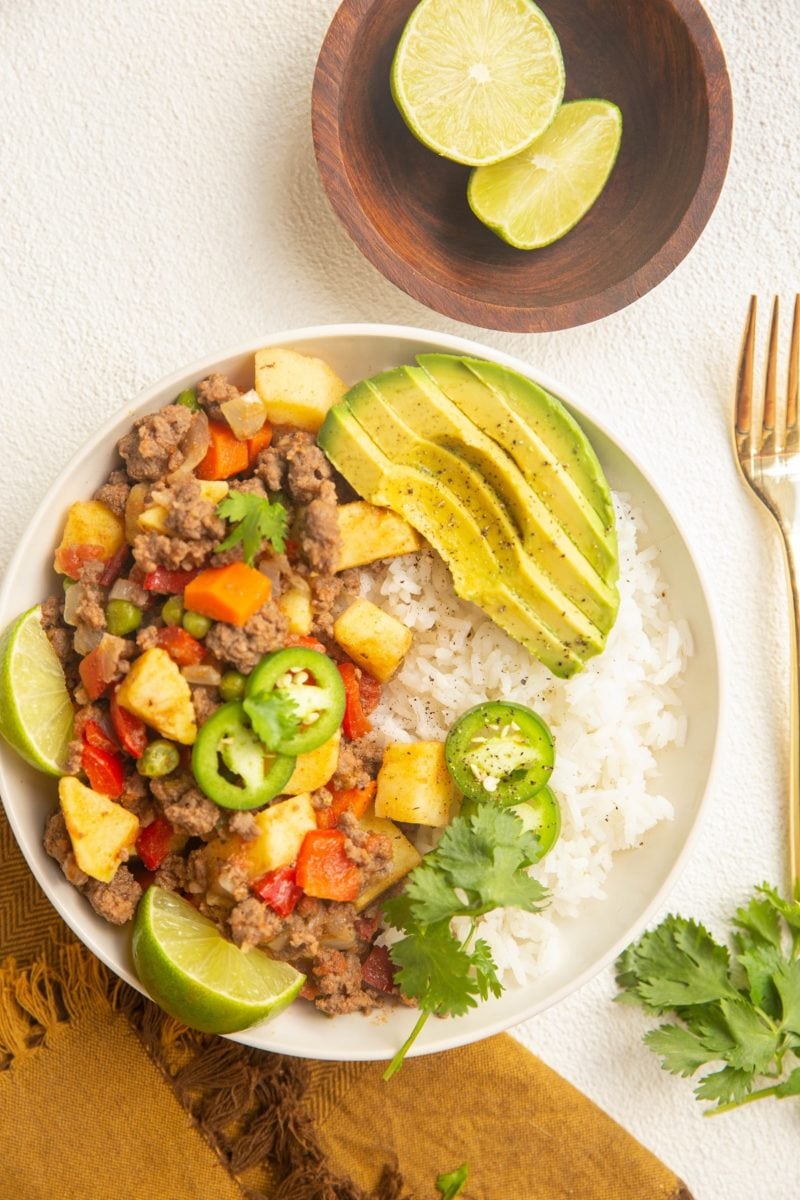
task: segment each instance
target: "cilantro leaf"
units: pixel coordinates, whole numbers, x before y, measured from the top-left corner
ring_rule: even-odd
[[[456,818],[446,830],[435,851],[428,857],[431,865],[449,877],[451,884],[467,891],[473,904],[485,911],[498,907],[513,906],[534,912],[539,910],[546,893],[541,884],[527,875],[527,870],[538,858],[538,843],[535,837],[525,833],[518,817],[509,811],[488,803],[481,806],[477,814],[469,819]]]
[[[475,979],[471,976],[472,958],[450,932],[449,921],[441,921],[395,943],[390,948],[390,957],[398,968],[395,978],[401,989],[407,996],[418,999],[426,1011],[441,1014],[462,1015],[476,1005],[475,996],[479,989]]]
[[[469,1168],[465,1161],[460,1167],[449,1173],[439,1175],[436,1180],[436,1188],[441,1194],[441,1200],[454,1200],[462,1191],[467,1181]]]
[[[419,869],[412,871],[409,877],[405,894],[413,907],[414,918],[416,922],[436,923],[441,920],[451,918],[465,907],[464,902],[460,900],[454,888],[444,875],[426,862]]]
[[[257,736],[266,748],[274,753],[279,751],[280,744],[296,732],[301,722],[293,701],[284,693],[278,690],[261,692],[244,700],[243,706]]]
[[[472,958],[476,981],[482,1001],[486,1000],[490,993],[497,998],[502,994],[503,989],[489,945],[484,939],[478,939],[472,949]]]
[[[288,514],[286,508],[279,502],[272,503],[264,497],[248,493],[232,491],[215,507],[217,514],[234,525],[227,537],[216,547],[218,551],[230,549],[238,543],[242,543],[245,561],[251,565],[259,552],[263,539],[269,540],[274,551],[283,554],[288,526]]]
[[[622,999],[659,1013],[672,1013],[676,1019],[645,1034],[645,1042],[660,1056],[665,1070],[687,1076],[714,1062],[721,1068],[705,1075],[695,1089],[696,1098],[714,1103],[713,1114],[770,1096],[782,1098],[800,1095],[800,978],[800,902],[783,900],[775,890],[763,884],[731,919],[732,954],[700,924],[672,915],[629,947],[617,959],[617,979]],[[767,1086],[757,1086],[761,1077]]]

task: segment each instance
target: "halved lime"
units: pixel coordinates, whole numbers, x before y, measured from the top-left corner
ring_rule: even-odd
[[[604,188],[616,160],[622,135],[622,117],[618,106],[605,100],[589,99],[564,104],[547,130],[528,148],[503,162],[477,168],[470,177],[467,194],[472,211],[506,242],[520,249],[534,249],[554,242],[573,228],[592,206]]]
[[[558,39],[542,11],[530,0],[423,0],[411,14],[397,47],[391,73],[391,88],[397,106],[414,135],[436,153],[470,166],[493,163],[520,152],[551,124],[564,95],[564,66]]]
[[[63,775],[73,724],[73,709],[61,664],[41,624],[41,606],[37,605],[24,613],[8,626],[0,638],[0,735],[33,767],[53,775]]]
[[[244,1029],[278,1014],[297,996],[306,977],[287,963],[274,960],[260,950],[243,951],[223,937],[218,928],[182,897],[154,885],[148,888],[138,907],[134,923],[132,949],[134,962],[139,978],[157,1004],[184,1024],[209,1033],[229,1033]]]

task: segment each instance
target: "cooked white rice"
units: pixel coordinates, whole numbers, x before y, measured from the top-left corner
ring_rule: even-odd
[[[692,647],[687,624],[671,616],[656,548],[637,548],[645,527],[642,517],[616,496],[620,568],[620,609],[605,650],[572,680],[558,680],[475,606],[456,598],[445,563],[431,550],[394,559],[377,575],[363,575],[362,592],[409,627],[415,638],[401,670],[386,687],[372,722],[393,741],[442,740],[461,713],[483,700],[510,699],[529,705],[548,723],[555,739],[556,761],[551,782],[562,806],[562,833],[555,847],[534,872],[551,893],[551,902],[543,914],[528,914],[515,909],[498,910],[481,920],[481,934],[489,943],[499,968],[522,983],[544,969],[557,949],[558,927],[553,918],[575,916],[583,899],[601,897],[614,852],[637,845],[654,824],[673,815],[670,803],[657,792],[656,752],[684,740],[686,728],[677,689]]]

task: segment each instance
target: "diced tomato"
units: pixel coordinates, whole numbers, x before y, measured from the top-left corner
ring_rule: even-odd
[[[80,736],[83,741],[93,747],[112,753],[118,752],[119,748],[118,744],[106,730],[100,722],[92,718],[83,721],[80,726],[80,733],[78,733],[78,720],[76,715],[75,730],[76,736]]]
[[[358,896],[361,884],[359,867],[348,856],[345,849],[345,834],[338,830],[323,829],[310,831],[306,834],[297,859],[296,878],[298,884],[308,896],[337,901],[352,901]]]
[[[361,669],[359,680],[359,688],[362,711],[367,716],[373,712],[377,707],[381,698],[381,685],[379,681]]]
[[[314,650],[320,653],[327,654],[327,649],[324,644],[317,639],[306,635],[288,634],[283,644],[287,647],[301,647]]]
[[[117,704],[116,688],[110,698],[110,715],[114,730],[124,750],[135,759],[140,758],[148,742],[147,730],[143,721]]]
[[[388,950],[385,946],[374,945],[362,965],[361,972],[362,981],[378,991],[389,993],[395,991],[394,974],[395,968],[390,958]]]
[[[154,871],[159,868],[170,851],[174,832],[173,826],[163,815],[159,815],[149,824],[141,829],[136,840],[136,851],[140,859],[148,871]]]
[[[363,816],[374,799],[377,787],[377,781],[372,781],[364,787],[348,789],[333,792],[330,806],[317,809],[317,824],[319,828],[335,828],[341,815],[346,811],[350,811],[357,817]]]
[[[115,644],[116,639],[104,637],[98,646],[83,658],[79,665],[79,672],[82,684],[90,700],[95,701],[106,692],[118,670],[119,654]]]
[[[345,687],[346,705],[342,726],[345,736],[352,740],[356,740],[372,730],[372,726],[364,712],[362,705],[358,669],[352,662],[344,662],[337,665]]]
[[[55,558],[55,566],[56,570],[75,580],[79,579],[82,569],[87,562],[104,560],[107,552],[103,546],[95,544],[84,544],[82,545],[71,545],[57,550]]]
[[[303,889],[296,883],[296,870],[294,865],[290,865],[271,870],[251,885],[253,892],[274,910],[279,915],[284,917],[290,915],[303,893]]]
[[[157,567],[154,571],[145,574],[142,583],[143,589],[163,594],[180,594],[188,584],[199,575],[202,568],[187,570],[173,570],[161,567]]]
[[[100,586],[109,587],[114,583],[120,574],[127,557],[129,548],[127,544],[123,544],[119,549],[107,562],[104,570],[98,581]]]
[[[156,645],[167,652],[176,664],[182,667],[196,664],[202,661],[205,654],[205,647],[180,626],[167,626],[156,631]]]
[[[124,784],[124,771],[120,756],[85,742],[82,750],[81,767],[87,776],[92,789],[112,799],[118,799],[122,793]]]

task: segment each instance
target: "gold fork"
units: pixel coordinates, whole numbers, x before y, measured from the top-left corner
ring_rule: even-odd
[[[779,298],[775,298],[772,314],[763,403],[755,406],[753,383],[757,304],[755,295],[751,299],[739,365],[736,399],[735,437],[738,462],[745,480],[774,517],[782,534],[793,615],[790,663],[789,847],[790,877],[793,894],[800,899],[800,696],[797,665],[800,661],[800,599],[797,570],[800,565],[800,432],[798,428],[798,409],[800,405],[800,298],[799,294],[795,300],[785,405],[779,401],[778,370]]]

